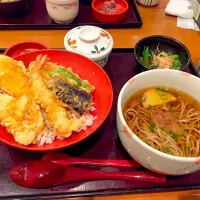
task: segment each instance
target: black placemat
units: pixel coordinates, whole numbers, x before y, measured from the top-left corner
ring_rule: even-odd
[[[143,23],[141,17],[137,8],[135,4],[134,0],[127,0],[128,4],[129,2],[129,7],[125,18],[123,22],[117,23],[101,23],[96,21],[92,16],[92,9],[89,0],[82,0],[81,5],[80,3],[79,13],[77,17],[72,23],[64,25],[55,23],[49,16],[46,9],[45,0],[32,0],[32,4],[29,11],[25,16],[9,18],[9,19],[4,18],[0,17],[0,29],[3,30],[14,30],[12,29],[21,30],[42,30],[55,29],[53,30],[60,29],[69,29],[73,28],[77,26],[87,25],[91,25],[98,26],[102,28],[137,28],[141,27]]]
[[[0,142],[0,199],[36,199],[40,198],[67,197],[78,197],[99,195],[118,194],[137,193],[176,190],[195,189],[200,188],[200,171],[186,176],[181,176],[167,177],[167,182],[164,184],[149,183],[133,181],[113,180],[84,182],[79,182],[71,183],[48,189],[32,190],[34,189],[27,189],[16,186],[9,178],[9,171],[14,165],[27,160],[36,159],[40,159],[43,154],[39,153],[22,151],[10,147]],[[108,159],[130,159],[129,155],[125,151],[119,139],[116,128],[116,123],[115,119],[116,115],[116,110],[117,98],[120,90],[127,80],[138,73],[133,53],[133,49],[114,49],[105,68],[104,69],[110,78],[113,86],[114,94],[114,100],[112,109],[107,119],[97,132],[81,143],[72,147],[63,150],[66,154],[83,158]],[[196,75],[196,71],[192,63],[186,71],[192,74]],[[0,53],[2,53],[4,49],[0,49]],[[138,170],[145,170],[144,167]],[[117,170],[112,168],[109,170]],[[120,169],[123,171],[126,169]]]

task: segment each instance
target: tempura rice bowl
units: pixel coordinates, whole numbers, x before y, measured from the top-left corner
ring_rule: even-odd
[[[81,120],[82,124],[81,129],[75,132],[73,131],[70,137],[64,138],[55,135],[55,132],[52,128],[48,127],[48,121],[45,121],[46,130],[38,135],[35,143],[27,146],[22,145],[16,142],[14,138],[4,127],[0,126],[0,130],[2,134],[0,136],[0,140],[10,146],[20,149],[32,151],[49,151],[56,150],[68,147],[76,144],[82,141],[87,138],[95,132],[102,124],[108,115],[112,106],[113,96],[112,86],[110,81],[108,77],[104,71],[95,63],[89,59],[81,55],[74,53],[62,50],[54,50],[49,49],[45,50],[41,50],[23,54],[15,58],[17,60],[23,62],[26,67],[29,66],[30,62],[34,61],[39,54],[48,55],[50,62],[55,63],[64,67],[71,67],[74,72],[78,74],[82,78],[89,81],[93,85],[95,86],[95,90],[92,95],[92,101],[89,107],[89,114],[87,111],[86,115],[82,115]],[[42,117],[45,119],[45,116]],[[104,94],[102,97],[102,93]],[[43,143],[46,142],[46,144]]]
[[[158,69],[154,70],[150,70],[137,75],[132,78],[128,81],[126,83],[121,90],[118,98],[117,109],[117,128],[120,139],[124,147],[131,157],[138,162],[148,169],[155,172],[162,174],[171,175],[183,175],[191,173],[200,170],[200,157],[180,157],[167,154],[159,151],[153,148],[138,138],[131,130],[128,126],[123,116],[122,109],[125,103],[133,94],[139,90],[153,86],[166,86],[172,88],[179,89],[195,98],[198,101],[200,101],[200,92],[198,86],[200,83],[200,79],[197,77],[192,75],[185,72],[175,70],[165,69]]]

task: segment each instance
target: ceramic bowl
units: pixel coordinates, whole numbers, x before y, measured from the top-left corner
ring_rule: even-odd
[[[172,88],[179,89],[184,92],[194,97],[198,101],[200,101],[200,91],[198,87],[193,87],[200,85],[200,79],[192,75],[185,72],[175,70],[165,69],[158,69],[154,70],[150,70],[139,74],[128,80],[121,90],[118,98],[117,109],[117,128],[120,139],[127,152],[129,153],[131,157],[142,165],[150,170],[161,174],[172,175],[183,175],[191,173],[200,170],[200,157],[187,158],[183,157],[179,157],[163,153],[151,147],[145,143],[136,136],[131,130],[126,123],[122,113],[122,108],[127,100],[137,91],[150,86],[167,86]]]
[[[140,57],[142,57],[142,53],[145,46],[147,47],[148,46],[151,50],[155,51],[159,44],[159,50],[173,54],[175,54],[179,55],[180,61],[182,65],[181,69],[179,70],[185,70],[189,65],[191,61],[190,56],[191,58],[190,53],[186,46],[179,41],[173,38],[167,36],[157,35],[152,35],[154,36],[149,36],[139,40],[135,46],[134,51],[134,55],[136,59],[136,63],[137,63],[140,70],[141,71],[151,70],[143,64],[140,60]]]
[[[25,41],[27,42],[23,42],[17,43],[8,48],[7,49],[4,53],[4,55],[11,56],[9,57],[15,58],[17,56],[30,52],[44,49],[48,49],[49,48],[45,45],[41,43],[32,41]]]
[[[79,7],[79,0],[44,0],[46,1],[46,5],[47,11],[49,15],[56,23],[65,24],[71,23],[77,16],[78,15]]]
[[[104,13],[98,10],[98,9],[103,7],[103,2],[104,4],[105,0],[93,0],[92,3],[92,10],[93,16],[97,21],[106,23],[115,23],[123,21],[125,17],[126,13],[128,9],[128,2],[127,4],[126,0],[115,0],[116,3],[123,7],[123,10],[119,12],[112,14],[108,13]]]
[[[159,3],[159,0],[150,0],[152,1],[146,0],[136,0],[138,3],[144,6],[150,7],[155,6]]]
[[[0,16],[5,17],[15,17],[25,15],[28,11],[32,2],[32,0],[15,0],[17,1],[9,2],[1,2],[0,5]]]
[[[94,26],[81,26],[75,28],[71,30],[65,35],[64,40],[64,45],[66,50],[74,52],[85,56],[89,58],[95,62],[101,67],[103,68],[106,64],[113,47],[113,40],[111,35],[106,31],[98,27]]]

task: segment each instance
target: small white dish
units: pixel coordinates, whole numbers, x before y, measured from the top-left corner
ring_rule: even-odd
[[[150,70],[139,74],[128,80],[121,90],[118,98],[117,109],[117,128],[118,134],[122,143],[124,147],[131,157],[142,165],[150,170],[161,174],[172,175],[184,175],[192,173],[196,171],[200,170],[200,157],[180,157],[171,155],[158,151],[142,141],[139,137],[134,134],[128,126],[123,116],[122,109],[126,101],[136,92],[142,89],[152,86],[165,86],[177,89],[179,89],[187,94],[191,95],[193,97],[198,101],[200,101],[200,91],[198,87],[193,87],[200,85],[200,78],[197,77],[182,71],[175,70],[169,69],[157,69],[153,70]]]
[[[113,47],[113,40],[111,35],[106,31],[105,30],[95,26],[81,26],[75,28],[71,30],[65,35],[64,40],[64,45],[66,50],[74,52],[85,56],[89,58],[95,62],[103,68],[106,64]]]
[[[79,0],[45,0],[46,4],[47,11],[50,17],[57,23],[62,24],[66,24],[70,23],[77,17],[79,9]]]

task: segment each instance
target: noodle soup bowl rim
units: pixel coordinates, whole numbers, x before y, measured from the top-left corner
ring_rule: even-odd
[[[187,75],[191,77],[200,83],[200,78],[197,77],[193,75],[187,73],[172,69],[156,69],[154,70],[149,70],[136,75],[127,81],[122,88],[120,92],[118,97],[117,108],[117,128],[120,139],[121,140],[123,145],[130,155],[132,156],[130,151],[124,142],[122,141],[123,139],[120,133],[120,131],[119,127],[121,126],[119,124],[120,122],[122,127],[126,126],[127,131],[132,134],[131,135],[129,139],[129,140],[133,140],[141,146],[146,149],[153,154],[161,157],[166,160],[164,161],[176,161],[180,163],[181,164],[185,163],[189,164],[190,163],[199,165],[199,169],[200,171],[200,164],[197,163],[200,158],[200,157],[181,157],[167,154],[163,152],[161,152],[155,149],[144,142],[130,129],[123,116],[122,110],[124,105],[123,103],[122,105],[122,98],[128,87],[132,87],[130,83],[130,82],[134,82],[134,80],[142,78],[146,76],[147,75],[157,73],[161,73],[165,74],[170,72],[171,73],[177,73],[175,74],[181,73],[185,73],[185,77]],[[125,102],[134,94],[134,92],[128,95],[127,96]],[[145,164],[140,162],[140,160],[135,160],[140,163],[147,168],[150,168],[147,166],[145,166]],[[160,173],[172,175],[176,175],[177,174],[163,173],[161,169]],[[164,85],[160,84],[161,85],[154,85],[157,86],[166,86],[168,85]],[[159,172],[155,170],[151,168],[150,170]],[[173,88],[178,89],[177,87],[173,87]],[[141,89],[134,91],[136,92],[140,90]],[[186,173],[182,173],[179,175],[184,174]],[[127,136],[122,136],[124,137],[126,137]],[[148,88],[148,87],[149,86],[145,87]]]

